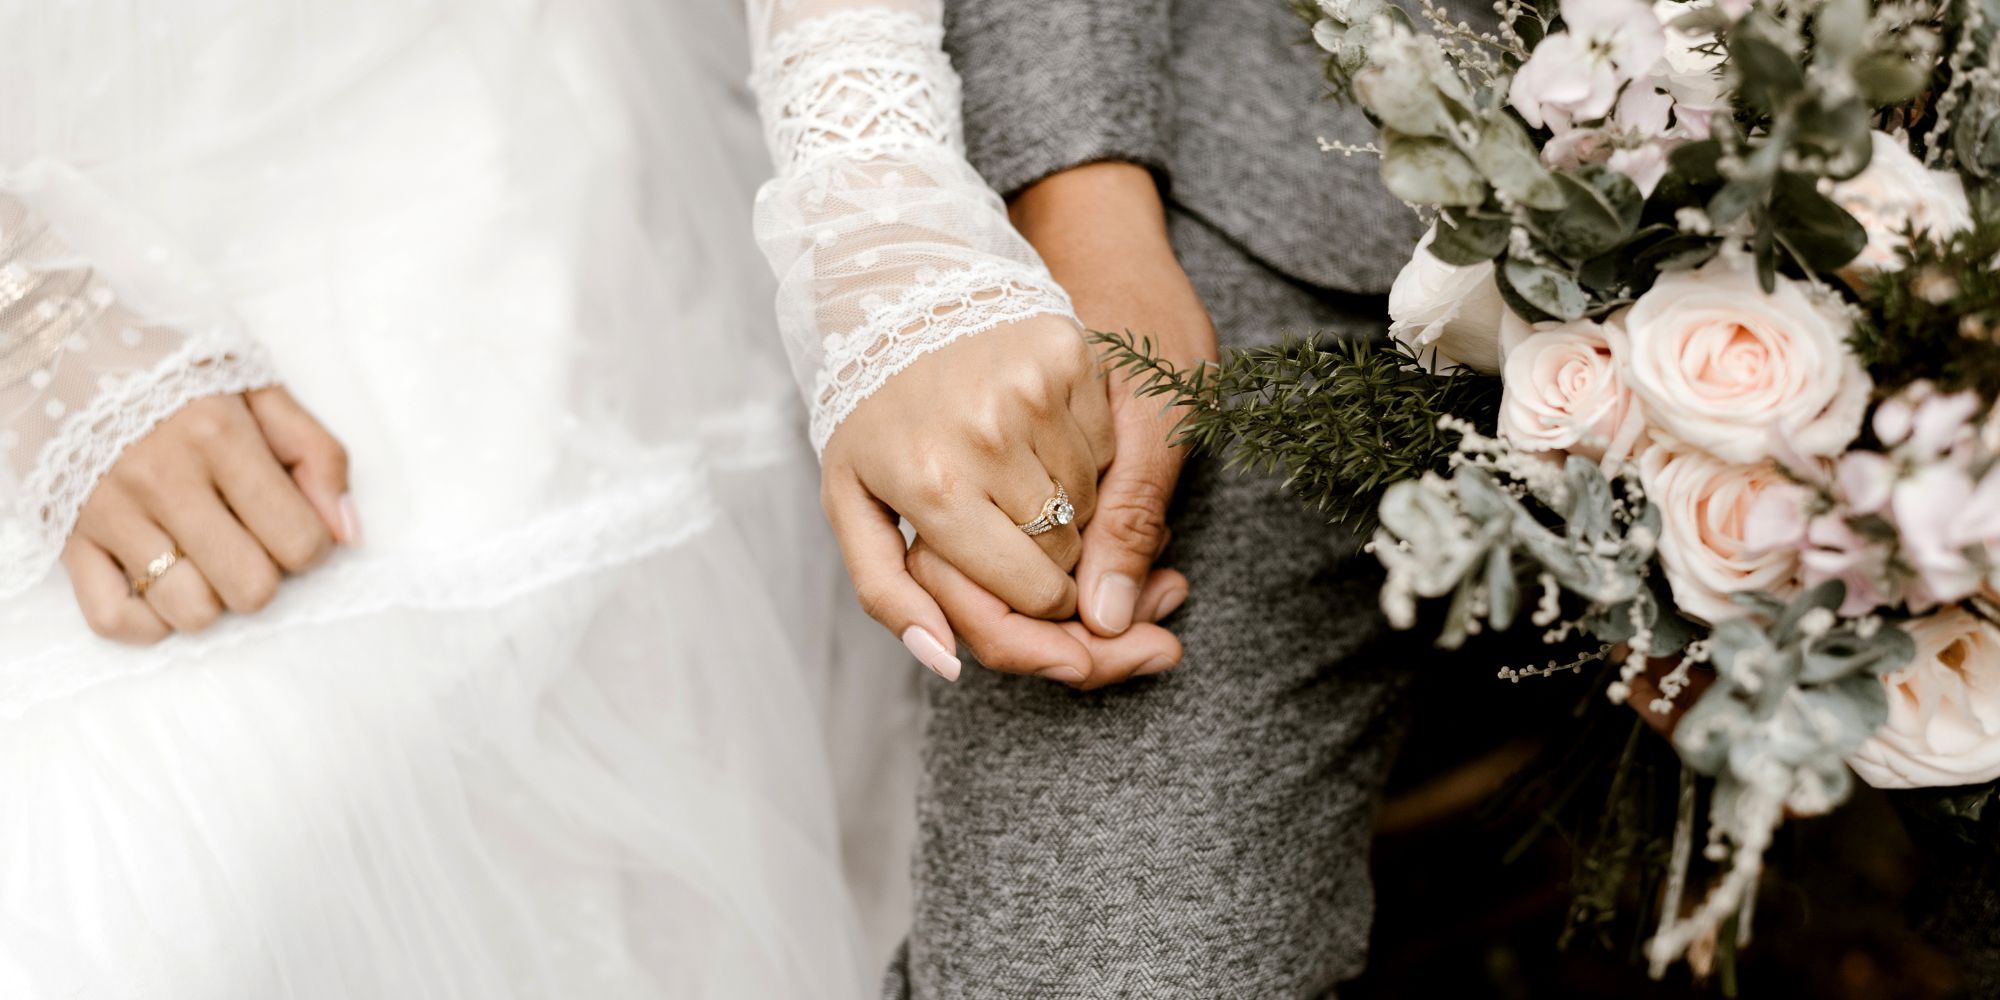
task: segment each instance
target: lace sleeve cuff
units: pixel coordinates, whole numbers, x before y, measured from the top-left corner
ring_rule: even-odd
[[[942,13],[936,2],[815,7],[808,1],[805,16],[777,27],[759,50],[753,78],[778,176],[759,193],[756,226],[759,239],[779,278],[778,319],[812,412],[812,439],[821,450],[841,422],[868,396],[921,357],[960,339],[1041,314],[1074,318],[1069,300],[1009,221],[1004,203],[963,158],[959,81],[942,49]]]
[[[0,460],[0,598],[17,593],[39,581],[53,565],[93,488],[125,449],[190,400],[260,387],[276,382],[263,351],[225,311],[196,303],[196,286],[163,246],[111,212],[84,180],[60,167],[44,164],[0,179]]]

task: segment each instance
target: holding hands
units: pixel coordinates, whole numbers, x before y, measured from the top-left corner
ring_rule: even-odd
[[[1169,541],[1167,512],[1185,455],[1168,444],[1174,416],[1137,397],[1122,377],[1106,374],[1078,329],[1065,318],[1043,315],[954,342],[891,379],[840,425],[823,453],[823,501],[865,609],[940,675],[955,681],[961,666],[953,651],[959,640],[989,669],[1040,676],[1087,690],[1170,669],[1182,659],[1179,640],[1155,624],[1185,601],[1189,582],[1177,572],[1152,568]],[[1086,327],[1138,330],[1181,365],[1215,356],[1214,329],[1168,245],[1163,209],[1151,174],[1131,164],[1103,163],[1063,171],[1025,190],[1012,208],[1013,220],[1069,292]],[[1021,527],[1042,515],[1059,482],[1074,512],[1071,522],[1031,536]],[[913,525],[918,539],[906,547],[898,517]]]

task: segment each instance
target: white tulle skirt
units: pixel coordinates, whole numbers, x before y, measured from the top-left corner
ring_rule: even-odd
[[[894,871],[906,831],[915,672],[855,619],[813,503],[814,471],[767,316],[769,296],[745,229],[758,170],[725,0],[681,4],[192,0],[153,4],[85,0],[4,14],[0,62],[35,85],[0,88],[0,158],[61,158],[215,274],[217,287],[273,352],[289,388],[347,443],[367,542],[289,584],[266,612],[140,650],[90,637],[60,574],[0,610],[0,998],[808,998],[864,995],[902,908]]]

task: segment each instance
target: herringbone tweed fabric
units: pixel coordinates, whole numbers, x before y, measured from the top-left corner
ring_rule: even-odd
[[[1187,657],[1177,672],[1096,693],[1078,693],[1045,681],[969,669],[958,685],[931,685],[919,802],[915,921],[905,955],[888,974],[887,997],[938,1000],[1110,998],[1306,998],[1326,996],[1363,966],[1372,905],[1367,859],[1372,813],[1396,727],[1396,701],[1410,647],[1385,635],[1376,610],[1374,561],[1267,481],[1227,477],[1205,461],[1188,469],[1174,515],[1169,562],[1190,575],[1193,595],[1169,624],[1185,641]],[[1176,243],[1228,342],[1261,339],[1282,320],[1303,328],[1352,325],[1353,316],[1264,271],[1199,222],[1176,215]]]
[[[1172,622],[1188,653],[1177,672],[1094,694],[969,668],[957,686],[932,685],[919,799],[915,927],[884,992],[924,1000],[1320,998],[1363,968],[1372,907],[1367,858],[1372,812],[1395,739],[1398,694],[1417,645],[1387,637],[1376,607],[1374,561],[1267,481],[1226,477],[1209,462],[1188,468],[1171,519],[1176,538],[1166,560],[1189,574],[1193,594]],[[947,45],[964,80],[968,155],[987,180],[1006,193],[1066,167],[1112,158],[1153,168],[1167,193],[1172,240],[1228,347],[1270,342],[1289,331],[1381,336],[1385,293],[1418,235],[1412,214],[1382,190],[1373,161],[1320,153],[1315,137],[1365,143],[1373,133],[1357,110],[1326,102],[1316,53],[1284,0],[947,0]]]

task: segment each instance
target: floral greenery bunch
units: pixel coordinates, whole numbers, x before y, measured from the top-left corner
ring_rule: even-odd
[[[1381,600],[1392,625],[1414,628],[1421,601],[1445,602],[1439,646],[1454,650],[1479,631],[1538,628],[1548,643],[1580,643],[1616,666],[1609,700],[1683,715],[1673,739],[1684,766],[1707,787],[1705,857],[1717,867],[1699,898],[1686,893],[1697,817],[1693,795],[1683,797],[1658,928],[1647,950],[1656,973],[1731,922],[1746,934],[1764,850],[1784,816],[1825,813],[1848,797],[1854,775],[1886,787],[1972,785],[2000,779],[2000,147],[2000,0],[1501,0],[1479,28],[1421,0],[1418,16],[1387,0],[1298,0],[1337,97],[1359,104],[1380,131],[1376,144],[1327,150],[1380,156],[1384,184],[1434,223],[1390,292],[1390,339],[1325,347],[1299,343],[1180,373],[1126,338],[1108,338],[1148,391],[1187,407],[1180,435],[1198,447],[1284,472],[1293,488],[1365,531],[1388,573]]]

